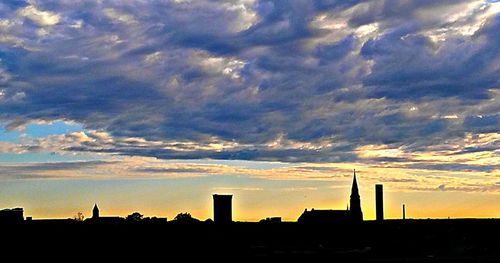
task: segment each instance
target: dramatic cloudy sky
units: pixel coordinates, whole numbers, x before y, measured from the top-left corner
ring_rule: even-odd
[[[125,215],[136,210],[148,214],[172,217],[178,212],[187,211],[200,218],[210,217],[211,194],[222,192],[235,194],[235,219],[254,220],[268,216],[281,216],[295,220],[304,208],[345,208],[353,169],[358,169],[365,218],[373,218],[373,183],[385,183],[388,217],[399,217],[401,204],[406,203],[412,217],[499,217],[500,204],[500,2],[495,0],[370,0],[296,0],[292,1],[240,0],[128,0],[10,0],[0,2],[0,207],[22,206],[33,217],[69,217],[82,210],[86,215],[94,202],[100,203],[104,213]]]

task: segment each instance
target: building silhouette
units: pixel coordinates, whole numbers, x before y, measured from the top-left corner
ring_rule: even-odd
[[[355,222],[359,222],[363,221],[363,216],[361,206],[359,191],[356,178],[356,174],[354,170],[353,182],[351,190],[350,201],[350,207],[348,206],[346,210],[321,210],[315,209],[309,210],[305,209],[305,210],[298,219],[298,222],[303,223],[338,223]]]
[[[126,219],[121,217],[115,216],[108,216],[104,217],[100,216],[100,211],[96,203],[94,206],[92,210],[92,217],[86,220],[86,221],[102,223],[115,223],[124,222],[125,220]]]
[[[351,190],[350,201],[350,213],[354,221],[363,221],[363,216],[361,208],[360,198],[359,191],[357,183],[355,170],[354,169],[353,181]]]
[[[100,215],[99,214],[99,209],[96,203],[95,204],[92,211],[92,219],[98,219]]]
[[[213,195],[214,215],[214,222],[217,223],[231,223],[232,221],[232,195],[223,195],[215,194]]]
[[[403,204],[402,207],[402,219],[405,220],[406,218],[406,211],[405,204]]]
[[[9,223],[20,222],[24,221],[24,212],[23,208],[15,208],[11,209],[6,209],[0,210],[0,222],[5,222]]]
[[[377,184],[375,185],[376,199],[376,220],[379,221],[383,221],[384,219],[383,197],[383,185],[381,184]]]

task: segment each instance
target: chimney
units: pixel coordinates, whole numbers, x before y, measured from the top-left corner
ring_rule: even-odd
[[[381,184],[377,184],[375,185],[376,195],[376,221],[383,221],[384,219],[383,200],[383,185]]]
[[[405,220],[405,204],[403,204],[402,207],[402,219]]]

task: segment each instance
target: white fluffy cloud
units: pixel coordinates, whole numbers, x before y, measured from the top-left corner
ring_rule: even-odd
[[[53,26],[59,23],[62,17],[58,14],[53,12],[40,10],[35,6],[33,5],[29,5],[25,7],[18,10],[17,13],[18,16],[27,18],[28,19],[40,26]]]

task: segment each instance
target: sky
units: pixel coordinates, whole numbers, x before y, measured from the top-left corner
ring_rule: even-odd
[[[374,219],[374,184],[384,184],[386,218],[401,218],[401,204],[406,204],[408,218],[500,217],[500,2],[489,0],[367,0],[295,0],[291,1],[245,0],[127,0],[11,0],[0,2],[0,208],[25,207],[25,215],[37,218],[68,218],[81,212],[89,218],[94,203],[98,203],[103,215],[126,215],[138,211],[148,216],[175,217],[176,213],[187,212],[200,219],[212,218],[212,193],[233,193],[233,219],[254,221],[271,216],[280,216],[285,220],[296,220],[304,209],[346,209],[354,169],[356,169],[365,219]]]

